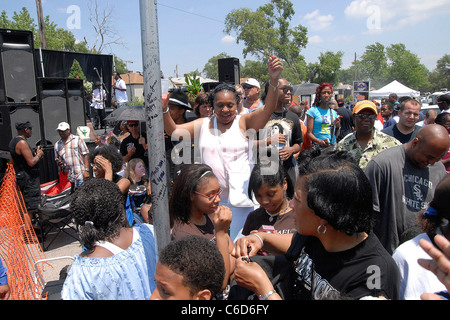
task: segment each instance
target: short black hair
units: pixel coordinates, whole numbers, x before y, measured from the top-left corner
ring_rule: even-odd
[[[159,262],[167,267],[175,273],[182,275],[184,285],[189,288],[191,294],[207,289],[211,292],[213,297],[220,292],[225,276],[225,267],[223,258],[218,249],[211,241],[203,237],[194,235],[190,235],[185,237],[172,241],[163,248],[159,254]]]
[[[450,113],[445,112],[441,112],[443,113],[438,114],[435,120],[435,123],[440,125],[444,126],[444,125],[447,120],[446,118],[450,118]]]
[[[102,156],[111,162],[113,172],[116,173],[122,170],[123,160],[123,159],[118,150],[115,146],[111,145],[103,145],[101,146],[96,148],[91,152],[89,154],[89,160],[92,164],[94,160],[97,155],[101,155]]]
[[[70,209],[74,216],[75,223],[80,227],[80,243],[89,251],[93,249],[96,241],[109,239],[118,236],[121,228],[129,226],[127,221],[124,207],[123,196],[118,186],[114,183],[106,179],[99,178],[87,180],[80,188],[78,188],[71,197]]]
[[[209,92],[209,97],[208,97],[210,105],[214,108],[214,104],[216,96],[219,92],[224,91],[229,91],[233,93],[235,95],[236,105],[237,106],[239,105],[240,99],[239,95],[235,88],[233,84],[225,83],[221,83],[214,88],[214,90],[210,91]]]
[[[346,151],[308,149],[302,152],[299,157],[299,178],[306,177],[306,186],[308,207],[312,209],[318,217],[325,219],[334,228],[339,231],[344,232],[348,235],[352,235],[359,232],[364,232],[368,233],[372,230],[375,220],[375,213],[373,209],[372,194],[372,190],[370,182],[364,172],[356,163],[351,154]]]
[[[277,184],[283,186],[284,181],[286,180],[287,186],[286,194],[289,199],[292,199],[294,192],[294,185],[290,177],[287,173],[284,167],[280,161],[278,164],[278,170],[270,174],[262,174],[262,169],[267,168],[276,164],[272,163],[264,163],[258,162],[254,167],[250,175],[248,186],[248,195],[251,200],[253,194],[257,193],[258,189],[266,182],[271,188],[277,185]]]

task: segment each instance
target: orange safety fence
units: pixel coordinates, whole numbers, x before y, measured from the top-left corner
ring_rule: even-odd
[[[37,266],[35,270],[35,262],[45,258],[42,248],[37,239],[34,229],[29,225],[24,222],[24,216],[28,214],[21,192],[17,185],[15,173],[13,166],[9,163],[4,178],[0,188],[0,256],[4,265],[7,269],[8,282],[11,289],[10,300],[32,300],[41,299],[41,293],[45,285],[36,275],[36,271],[43,273],[42,266]]]

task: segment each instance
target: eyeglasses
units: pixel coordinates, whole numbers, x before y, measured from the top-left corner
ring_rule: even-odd
[[[246,85],[242,85],[242,87],[244,90],[249,89],[255,88],[253,87],[255,86]]]
[[[90,166],[93,168],[101,169],[102,168],[101,165],[100,165],[96,163],[90,163]]]
[[[284,94],[286,94],[289,90],[292,94],[293,88],[292,86],[285,86],[280,89],[282,89]]]
[[[220,195],[221,194],[223,190],[221,189],[219,189],[217,193],[215,193],[210,196],[205,195],[201,193],[194,191],[194,193],[208,199],[210,201],[214,201],[218,195],[219,197]]]
[[[139,125],[135,123],[136,124],[128,124],[129,127],[136,127]]]
[[[354,116],[362,120],[364,120],[368,118],[369,120],[373,121],[377,119],[377,116],[375,115],[358,114],[357,114]]]

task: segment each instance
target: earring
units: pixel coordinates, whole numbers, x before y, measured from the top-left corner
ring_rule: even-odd
[[[318,226],[317,231],[318,233],[323,235],[324,234],[326,233],[327,229],[326,225],[321,224],[321,225]],[[323,230],[320,229],[323,228]]]

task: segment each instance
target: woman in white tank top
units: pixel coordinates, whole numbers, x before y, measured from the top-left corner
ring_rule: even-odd
[[[221,205],[229,206],[233,214],[233,218],[230,228],[231,239],[235,239],[242,227],[249,212],[256,208],[250,201],[247,206],[239,207],[231,205],[228,197],[229,186],[228,181],[235,176],[244,182],[241,188],[245,197],[247,193],[246,182],[248,182],[252,167],[251,160],[252,141],[251,136],[264,127],[275,108],[279,91],[279,84],[278,80],[283,70],[282,64],[278,57],[273,56],[269,58],[269,89],[265,105],[254,112],[241,115],[237,115],[237,107],[240,100],[233,84],[222,84],[216,87],[210,95],[210,101],[215,113],[209,118],[202,118],[179,125],[175,124],[168,111],[168,99],[163,102],[163,109],[164,129],[168,135],[199,141],[195,144],[200,150],[202,163],[209,165],[218,179],[220,187],[223,191]]]

